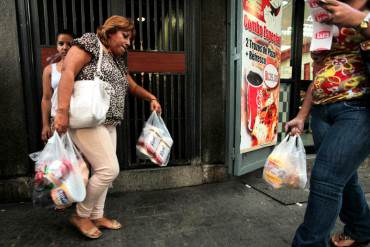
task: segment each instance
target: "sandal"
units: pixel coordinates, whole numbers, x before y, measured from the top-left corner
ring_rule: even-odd
[[[102,218],[92,220],[94,224],[95,224],[97,228],[101,228],[113,230],[117,230],[123,227],[122,226],[118,221],[114,219],[109,219],[104,217]]]
[[[101,237],[102,236],[102,232],[87,218],[83,218],[78,216],[78,215],[75,214],[71,216],[69,220],[71,224],[77,228],[83,235],[91,239],[96,239]],[[82,229],[82,226],[87,224],[81,222],[81,219],[85,219],[89,221],[92,226],[88,229]]]
[[[367,246],[368,243],[370,243],[370,241],[357,241],[353,239],[348,235],[347,235],[344,233],[335,233],[331,238],[331,245],[337,247],[363,247]]]

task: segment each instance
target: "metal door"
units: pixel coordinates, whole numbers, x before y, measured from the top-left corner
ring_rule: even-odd
[[[242,154],[240,152],[240,148],[241,138],[240,133],[241,127],[241,75],[241,70],[242,32],[242,0],[231,0],[228,6],[229,7],[228,12],[228,58],[229,62],[228,75],[229,79],[227,101],[228,103],[226,121],[226,133],[228,133],[226,148],[226,162],[229,168],[229,173],[236,176],[239,176],[262,167],[267,157],[274,147],[268,147]]]

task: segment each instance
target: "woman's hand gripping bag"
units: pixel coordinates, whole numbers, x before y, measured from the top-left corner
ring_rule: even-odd
[[[48,142],[42,151],[29,156],[36,162],[35,171],[34,188],[33,199],[34,203],[41,206],[47,206],[51,200],[56,206],[65,206],[75,202],[79,202],[83,201],[86,195],[86,191],[80,167],[81,157],[72,142],[68,134],[68,133],[60,137],[58,133],[54,131],[54,135],[48,140]]]
[[[305,186],[307,181],[306,160],[306,156],[304,146],[302,141],[299,136],[288,136],[278,145],[277,145],[273,151],[268,157],[264,167],[263,173],[263,177],[266,182],[276,189],[285,187],[292,188],[299,188],[303,189]]]
[[[170,155],[170,151],[173,144],[173,141],[169,132],[163,120],[156,112],[152,112],[145,125],[136,145],[137,151],[138,156],[145,159],[150,159],[154,163],[160,166],[166,166],[168,163]]]

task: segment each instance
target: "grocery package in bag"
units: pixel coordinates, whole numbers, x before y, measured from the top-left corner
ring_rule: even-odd
[[[152,113],[146,122],[142,132],[139,138],[136,146],[138,155],[145,159],[150,159],[154,163],[160,166],[166,166],[169,160],[171,148],[173,144],[173,141],[169,132],[163,120],[156,112],[152,112]]]
[[[298,136],[292,136],[288,135],[280,144],[276,146],[272,153],[269,155],[265,164],[263,172],[263,176],[264,180],[275,188],[289,187],[290,188],[304,188],[306,184],[307,180],[306,161],[306,156],[304,146],[300,137]]]
[[[51,138],[50,138],[42,151],[29,155],[35,162],[35,173],[33,199],[35,204],[39,204],[43,206],[50,201],[57,206],[65,206],[75,202],[79,202],[83,201],[86,195],[85,183],[81,172],[84,162],[81,156],[72,142],[68,133],[64,134],[61,138],[56,130]]]

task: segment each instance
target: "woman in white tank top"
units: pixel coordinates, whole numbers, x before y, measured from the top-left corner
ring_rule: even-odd
[[[53,60],[59,59],[59,61],[55,63],[50,64],[46,66],[43,72],[42,81],[42,88],[43,90],[41,106],[42,116],[42,126],[41,139],[45,142],[50,138],[52,133],[50,123],[50,113],[52,104],[51,101],[52,95],[55,90],[58,86],[61,74],[61,71],[65,55],[66,55],[70,47],[70,44],[73,39],[73,34],[68,31],[62,31],[57,35],[56,46],[58,52]]]

